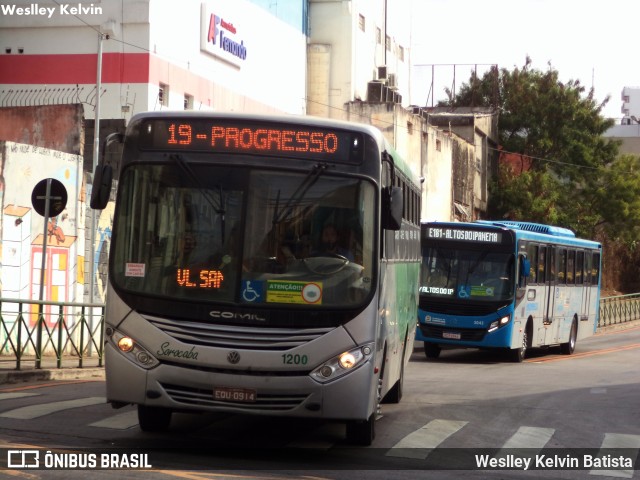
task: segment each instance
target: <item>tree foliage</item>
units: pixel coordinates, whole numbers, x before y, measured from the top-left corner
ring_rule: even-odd
[[[592,89],[587,92],[578,80],[560,81],[558,72],[549,64],[546,72],[532,68],[531,59],[527,57],[524,67],[488,71],[480,79],[472,72],[469,82],[460,88],[459,93],[440,106],[481,106],[494,107],[498,113],[499,144],[504,151],[522,154],[531,159],[531,168],[524,172],[516,172],[502,165],[498,177],[490,185],[489,212],[492,217],[526,220],[565,226],[575,231],[578,235],[592,238],[603,232],[612,239],[620,239],[630,244],[635,243],[639,237],[640,213],[640,158],[630,155],[618,155],[619,143],[602,136],[614,124],[613,120],[605,119],[601,113],[609,98],[598,104]]]

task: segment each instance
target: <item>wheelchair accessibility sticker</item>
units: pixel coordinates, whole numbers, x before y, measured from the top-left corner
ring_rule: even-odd
[[[460,285],[458,291],[458,298],[468,298],[470,295],[470,287],[468,287],[464,285]]]
[[[255,281],[245,280],[243,282],[242,293],[242,297],[243,301],[250,303],[262,303],[264,300],[263,287],[264,281]]]

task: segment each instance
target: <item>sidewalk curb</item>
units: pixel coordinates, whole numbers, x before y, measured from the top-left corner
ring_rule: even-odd
[[[624,330],[640,326],[640,320],[629,320],[631,321],[622,322],[601,327],[597,328],[595,334],[596,335],[603,333],[607,333],[613,331]]]
[[[63,368],[59,369],[53,368],[17,370],[0,370],[0,385],[37,381],[58,380],[91,380],[100,381],[105,379],[105,374],[104,367],[89,367],[85,368]]]

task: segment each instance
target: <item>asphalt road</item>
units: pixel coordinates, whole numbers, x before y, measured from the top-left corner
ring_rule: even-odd
[[[639,478],[638,467],[622,462],[612,465],[619,455],[636,463],[640,447],[640,326],[601,333],[579,343],[574,354],[567,357],[554,348],[531,352],[523,364],[510,363],[503,355],[475,350],[444,350],[438,360],[427,360],[420,348],[415,350],[406,372],[404,397],[399,405],[382,405],[375,442],[370,448],[353,448],[344,442],[344,424],[329,422],[220,414],[176,414],[169,433],[150,434],[139,431],[134,407],[115,410],[104,403],[104,381],[96,378],[33,382],[0,385],[0,447],[55,452],[94,455],[99,466],[102,453],[115,454],[113,466],[122,467],[124,462],[145,461],[154,468],[97,470],[90,472],[93,478],[327,478],[372,479],[453,478]],[[15,468],[1,473],[20,478],[86,478],[87,471]],[[609,464],[592,465],[597,458],[609,459]],[[0,465],[6,465],[4,449],[0,454]],[[69,461],[64,455],[58,461]]]

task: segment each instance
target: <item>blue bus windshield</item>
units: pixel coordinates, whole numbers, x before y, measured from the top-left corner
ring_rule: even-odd
[[[445,248],[441,246],[432,246],[423,248],[423,258],[419,291],[422,298],[455,299],[459,301],[486,302],[506,301],[512,299],[514,294],[514,254],[507,252],[498,252],[492,249],[473,249]]]

